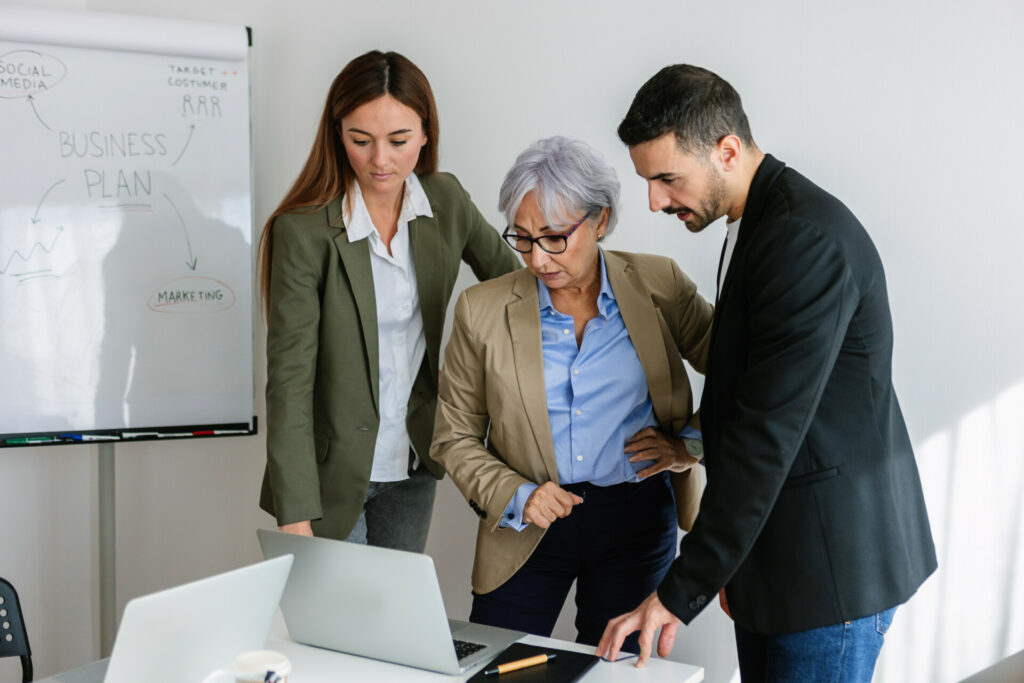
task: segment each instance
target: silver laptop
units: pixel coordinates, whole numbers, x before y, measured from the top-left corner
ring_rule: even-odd
[[[216,669],[230,669],[234,657],[242,652],[264,648],[271,624],[292,564],[292,556],[285,555],[277,558],[134,599],[125,608],[110,658],[45,680],[63,683],[192,683],[200,681]]]
[[[295,562],[281,601],[281,607],[290,636],[297,642],[394,663],[450,674],[463,673],[478,663],[494,657],[525,633],[447,619],[432,559],[426,555],[320,538],[314,538],[261,529],[257,533],[265,558],[293,553]]]

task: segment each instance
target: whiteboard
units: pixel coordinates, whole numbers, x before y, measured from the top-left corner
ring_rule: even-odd
[[[0,435],[81,433],[207,425],[254,425],[252,315],[252,226],[248,44],[246,29],[116,15],[0,7],[0,127],[4,140],[0,178]]]

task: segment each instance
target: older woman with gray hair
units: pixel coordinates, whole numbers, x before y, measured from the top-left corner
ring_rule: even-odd
[[[503,238],[524,260],[526,269],[471,287],[460,295],[442,374],[431,457],[442,464],[480,519],[472,579],[474,597],[470,620],[549,636],[573,581],[576,585],[578,642],[597,644],[609,619],[632,608],[653,591],[674,558],[677,524],[688,530],[696,515],[702,480],[694,466],[701,455],[684,360],[703,373],[707,355],[713,310],[671,258],[603,250],[600,245],[617,223],[619,188],[616,173],[597,152],[580,142],[556,136],[533,144],[519,156],[501,186],[499,208],[509,221]]]

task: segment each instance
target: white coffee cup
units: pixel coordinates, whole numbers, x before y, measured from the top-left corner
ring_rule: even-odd
[[[257,650],[240,654],[235,658],[231,671],[222,670],[214,671],[205,678],[201,683],[287,683],[291,670],[291,665],[286,656],[279,652],[266,650]]]

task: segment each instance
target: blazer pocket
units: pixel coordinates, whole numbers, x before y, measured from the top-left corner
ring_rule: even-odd
[[[790,477],[786,479],[783,485],[783,490],[802,486],[833,478],[839,475],[839,467],[834,467],[822,470]]]
[[[323,462],[326,460],[329,448],[330,442],[329,438],[314,433],[315,456],[318,463]]]

